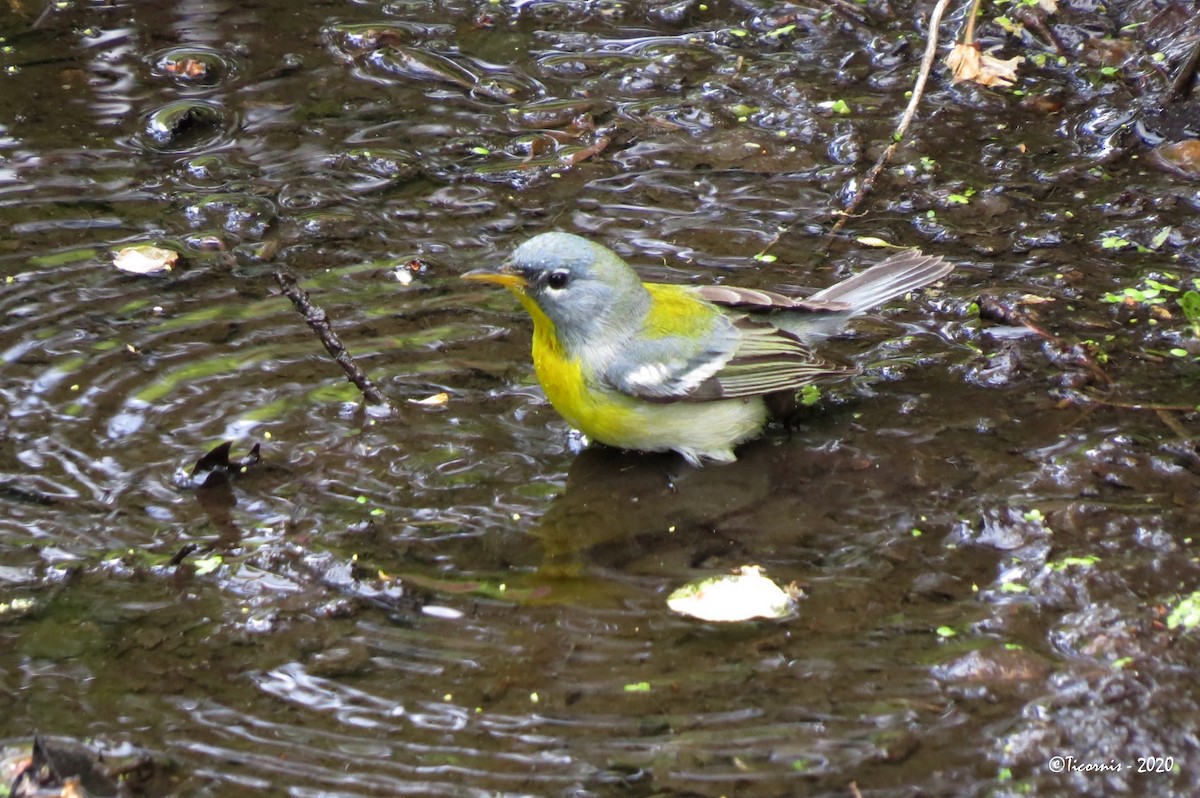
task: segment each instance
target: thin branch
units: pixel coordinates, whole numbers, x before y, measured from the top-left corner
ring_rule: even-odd
[[[974,44],[974,32],[981,0],[973,0],[968,13],[965,29],[962,40],[963,44]]]
[[[283,293],[301,314],[308,325],[318,336],[325,348],[345,373],[348,379],[355,385],[370,404],[386,406],[394,409],[390,401],[357,364],[346,349],[333,329],[324,310],[312,303],[307,293],[300,288],[295,277],[285,272],[275,272],[274,276]]]
[[[1157,413],[1162,411],[1186,413],[1196,413],[1196,406],[1166,404],[1143,402],[1129,402],[1106,399],[1102,397],[1085,393],[1079,392],[1071,395],[1070,399],[1080,401],[1085,404],[1093,404],[1109,408],[1142,411],[1152,411]]]
[[[1176,417],[1173,413],[1179,411],[1171,411],[1161,408],[1156,408],[1156,413],[1162,422],[1184,442],[1189,442],[1195,439],[1194,435],[1190,433]]]
[[[870,171],[866,175],[849,203],[829,233],[830,237],[837,235],[872,189],[883,169],[889,164],[900,144],[903,140],[919,106],[931,69],[936,58],[939,41],[938,32],[942,17],[951,0],[938,0],[930,18],[927,45],[917,78],[912,90],[912,96],[892,136],[892,143],[886,148]]]
[[[1081,347],[1069,344],[1061,338],[1045,329],[1034,321],[1029,314],[1015,306],[990,295],[981,295],[978,300],[980,318],[994,321],[1013,327],[1025,327],[1052,346],[1057,358],[1086,369],[1097,379],[1107,385],[1113,385],[1113,380],[1096,361]]]

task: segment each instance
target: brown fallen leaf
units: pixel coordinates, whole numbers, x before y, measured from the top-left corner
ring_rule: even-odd
[[[1000,59],[982,52],[978,44],[960,44],[955,45],[951,53],[946,57],[945,62],[952,73],[953,82],[972,81],[984,86],[1011,86],[1017,78],[1016,70],[1018,65],[1025,60],[1021,55],[1010,59]]]
[[[1148,162],[1159,168],[1187,178],[1195,179],[1200,178],[1200,140],[1192,139],[1185,139],[1180,141],[1160,144],[1149,152],[1147,158]]]

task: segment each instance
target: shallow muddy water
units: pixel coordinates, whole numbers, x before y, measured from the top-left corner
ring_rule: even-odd
[[[932,5],[801,6],[750,2],[53,3],[48,9],[13,0],[0,15],[0,739],[10,763],[39,735],[103,755],[122,793],[155,795],[704,796],[1195,795],[1200,787],[1199,565],[1200,331],[1179,303],[1200,277],[1200,182],[1145,157],[1155,142],[1188,138],[1189,100],[1159,103],[1187,54],[1190,14],[1163,3],[1073,4],[1008,36],[985,8],[980,40],[1026,58],[1016,91],[953,85],[937,66],[910,138],[840,237],[825,235],[892,132],[916,73]],[[740,449],[737,464],[695,470],[676,457],[581,447],[543,399],[529,365],[529,322],[510,295],[457,279],[551,228],[584,234],[617,250],[652,279],[812,291],[884,257],[855,238],[871,236],[945,256],[959,265],[944,283],[864,318],[829,350],[864,367],[795,419]],[[786,620],[711,625],[671,613],[665,597],[682,584],[753,563],[805,595]],[[296,275],[363,367],[397,405],[391,416],[369,412],[272,278],[282,268]],[[191,466],[224,439],[241,458],[257,443],[262,457],[229,483],[196,487]],[[134,276],[113,268],[113,251],[145,242],[181,252],[170,273]],[[949,42],[965,11],[942,25]]]

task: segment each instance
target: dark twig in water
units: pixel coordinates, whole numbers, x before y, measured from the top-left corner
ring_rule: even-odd
[[[1074,393],[1069,400],[1083,404],[1092,404],[1117,409],[1137,410],[1142,411],[1192,413],[1196,412],[1196,407],[1188,405],[1174,405],[1143,402],[1130,402],[1111,400],[1088,393]]]
[[[1084,411],[1076,423],[1089,416],[1095,408],[1108,408],[1121,410],[1150,411],[1154,412],[1167,428],[1173,432],[1184,445],[1193,447],[1198,435],[1190,433],[1174,413],[1190,414],[1197,412],[1196,406],[1180,405],[1168,405],[1152,403],[1116,401],[1086,393],[1074,392],[1059,405],[1065,403],[1084,406]],[[1189,469],[1200,473],[1200,451],[1184,449],[1178,452],[1186,462]]]
[[[882,171],[891,161],[900,144],[904,139],[921,100],[930,73],[937,54],[938,42],[938,30],[949,0],[939,0],[930,16],[927,45],[909,103],[896,128],[892,135],[892,141],[862,181],[852,198],[831,230],[829,236],[838,234],[870,192]]]
[[[1161,408],[1157,408],[1156,413],[1162,422],[1183,441],[1187,442],[1194,440],[1196,436],[1190,433],[1175,416],[1172,411]]]
[[[871,21],[862,8],[847,0],[822,0],[826,5],[850,21],[869,28]]]
[[[325,348],[345,373],[348,379],[355,385],[370,404],[393,407],[390,401],[357,364],[348,352],[333,329],[324,310],[312,304],[307,293],[300,288],[295,277],[285,272],[275,272],[274,276],[283,293],[303,316],[307,324],[318,336]]]
[[[949,0],[939,0],[930,17],[927,44],[909,102],[892,136],[892,142],[884,151],[870,171],[866,174],[852,198],[827,236],[827,240],[838,234],[872,189],[879,175],[890,162],[911,125],[937,54],[938,42],[938,30]],[[774,247],[790,227],[784,225],[758,254],[764,254]]]
[[[1055,50],[1058,56],[1066,56],[1069,50],[1051,26],[1046,23],[1045,12],[1040,8],[1034,8],[1022,6],[1015,11],[1015,15],[1020,23],[1039,34],[1048,41]]]
[[[1181,66],[1170,87],[1162,99],[1160,104],[1165,105],[1188,96],[1197,68],[1200,64],[1200,40],[1197,40],[1193,45],[1188,57]]]
[[[980,296],[978,302],[980,318],[1009,326],[1026,328],[1047,342],[1056,361],[1081,366],[1106,385],[1112,385],[1113,381],[1097,362],[1078,345],[1073,346],[1034,322],[1029,314],[1013,305],[991,296]]]

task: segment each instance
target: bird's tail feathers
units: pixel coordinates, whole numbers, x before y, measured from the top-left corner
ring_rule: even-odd
[[[912,249],[893,256],[861,273],[811,295],[806,301],[831,301],[843,303],[849,306],[846,315],[851,316],[881,305],[889,300],[922,287],[949,274],[955,268],[940,256],[925,255],[918,250]]]

